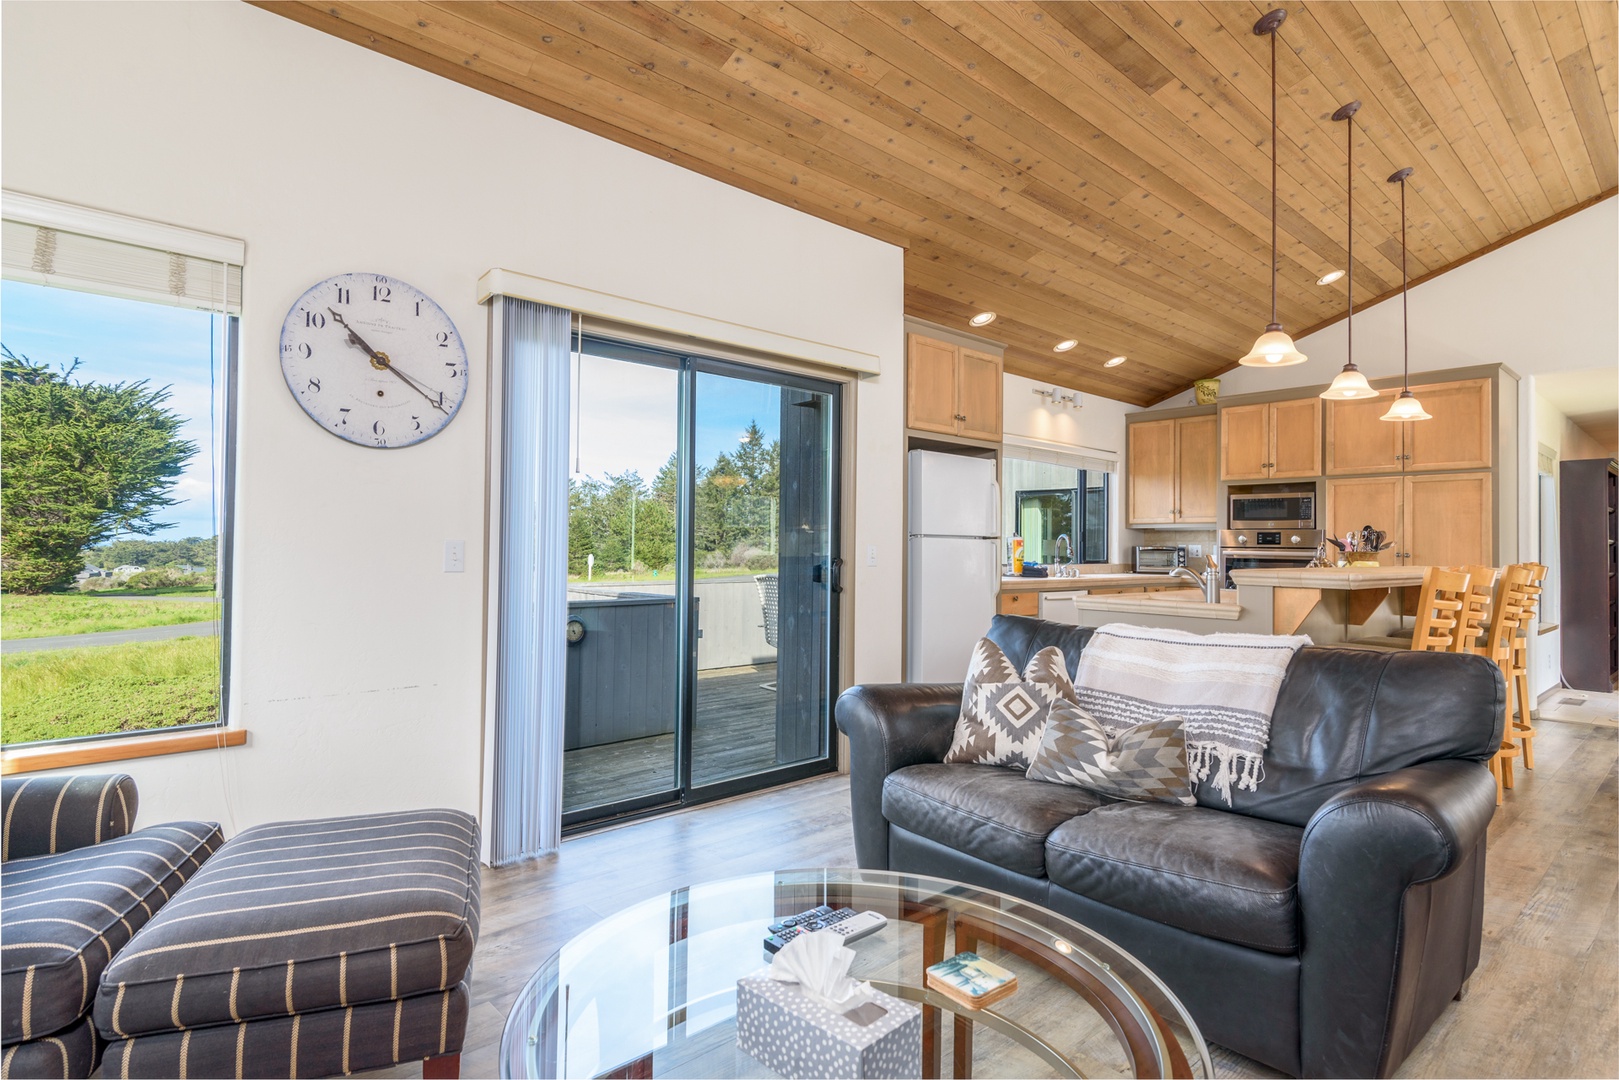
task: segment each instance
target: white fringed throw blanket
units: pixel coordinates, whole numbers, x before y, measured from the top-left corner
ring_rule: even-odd
[[[1262,777],[1262,757],[1268,745],[1272,715],[1287,667],[1297,649],[1312,643],[1310,637],[1245,634],[1200,635],[1183,631],[1125,624],[1109,624],[1098,628],[1082,652],[1074,683],[1079,704],[1098,719],[1110,737],[1140,723],[1176,717],[1183,725],[1189,767],[1195,782],[1209,781],[1230,805],[1232,784],[1253,791]]]

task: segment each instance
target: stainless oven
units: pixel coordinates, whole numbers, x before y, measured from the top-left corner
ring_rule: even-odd
[[[1229,494],[1228,528],[1232,530],[1314,529],[1317,525],[1314,484],[1295,488],[1261,488],[1245,492],[1233,491]]]
[[[1220,549],[1221,569],[1225,576],[1225,588],[1234,588],[1235,584],[1230,576],[1230,571],[1248,569],[1303,569],[1313,561],[1325,537],[1321,530],[1301,529],[1237,529],[1222,531]]]

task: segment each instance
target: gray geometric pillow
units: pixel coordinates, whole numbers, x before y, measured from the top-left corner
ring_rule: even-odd
[[[1025,778],[1076,786],[1125,800],[1165,802],[1191,806],[1196,802],[1187,761],[1182,717],[1174,716],[1134,725],[1110,739],[1098,720],[1076,704],[1063,703],[1055,707]]]
[[[996,765],[1026,769],[1040,741],[1054,704],[1076,704],[1077,698],[1061,651],[1055,647],[1043,648],[1032,657],[1021,676],[996,644],[985,637],[974,648],[965,685],[961,712],[945,762]]]

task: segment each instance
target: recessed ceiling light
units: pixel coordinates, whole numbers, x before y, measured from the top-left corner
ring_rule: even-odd
[[[986,311],[974,315],[969,321],[970,325],[977,327],[985,326],[993,322],[997,316],[995,312],[990,312]]]
[[[1325,274],[1318,279],[1317,284],[1323,286],[1331,284],[1345,276],[1345,271],[1341,270],[1334,270]]]
[[[1076,347],[1078,343],[1077,340],[1069,339],[1060,342],[1054,346],[1053,351],[1058,352],[1066,352]]]
[[[1109,368],[1116,367],[1126,362],[1127,358],[1124,356],[1115,356],[1105,362],[1103,366]]]

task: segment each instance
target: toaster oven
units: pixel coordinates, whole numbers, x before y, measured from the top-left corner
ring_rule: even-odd
[[[1177,567],[1186,567],[1187,551],[1186,546],[1135,546],[1133,550],[1133,570],[1137,573],[1154,573],[1169,574]]]

